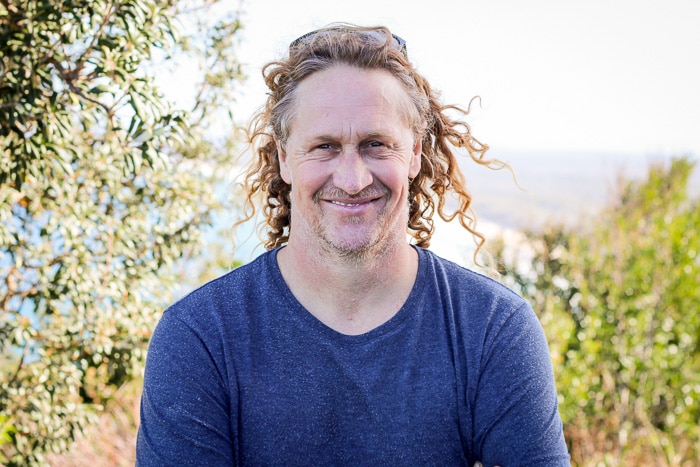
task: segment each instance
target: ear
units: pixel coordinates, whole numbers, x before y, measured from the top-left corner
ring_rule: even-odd
[[[289,167],[287,158],[287,154],[279,140],[275,139],[275,143],[277,148],[277,154],[280,170],[280,175],[284,182],[291,185],[291,172]]]
[[[421,166],[422,146],[422,140],[418,139],[414,145],[409,163],[409,171],[408,176],[412,179],[416,177],[420,171]]]

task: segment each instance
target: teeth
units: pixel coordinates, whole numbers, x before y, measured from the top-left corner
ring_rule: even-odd
[[[331,201],[332,205],[333,204],[350,207],[359,206],[360,204],[361,203],[352,204],[339,202],[335,201]]]

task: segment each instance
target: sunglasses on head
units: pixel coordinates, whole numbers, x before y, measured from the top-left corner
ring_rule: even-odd
[[[336,32],[350,32],[367,38],[368,41],[382,42],[386,40],[385,33],[381,30],[358,30],[342,28],[325,28],[312,31],[303,35],[291,42],[289,47],[290,51],[320,35]],[[396,50],[398,50],[407,58],[406,41],[400,37],[392,33],[392,44]]]

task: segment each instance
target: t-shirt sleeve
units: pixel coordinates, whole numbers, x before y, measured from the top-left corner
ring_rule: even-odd
[[[569,456],[563,434],[562,424],[558,411],[558,402],[548,346],[541,326],[530,306],[524,303],[509,314],[505,314],[501,320],[488,327],[484,336],[480,375],[475,392],[474,407],[474,434],[479,457],[483,465],[554,466],[569,466]]]
[[[174,313],[166,311],[153,334],[149,348],[141,404],[141,418],[137,441],[137,466],[172,465],[234,465],[234,454],[231,439],[229,390],[225,378],[215,360],[216,349],[211,349],[212,339],[203,340],[201,333],[191,325],[184,322]]]

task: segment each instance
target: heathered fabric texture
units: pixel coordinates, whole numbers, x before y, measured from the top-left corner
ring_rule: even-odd
[[[479,460],[487,466],[569,465],[547,345],[541,328],[530,306],[513,292],[493,281],[420,249],[418,276],[405,306],[388,322],[361,336],[346,336],[325,326],[300,305],[284,282],[276,262],[277,250],[260,255],[255,261],[205,285],[167,309],[152,337],[146,370],[137,447],[137,465],[456,465],[472,465]]]

